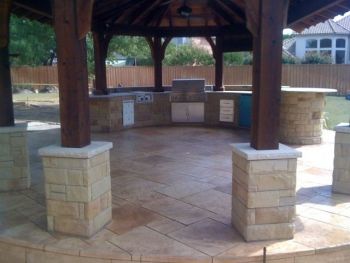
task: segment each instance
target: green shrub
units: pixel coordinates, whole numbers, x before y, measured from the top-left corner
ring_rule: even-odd
[[[331,56],[327,55],[321,55],[314,53],[309,53],[308,55],[307,53],[301,62],[303,64],[332,64],[332,60]]]

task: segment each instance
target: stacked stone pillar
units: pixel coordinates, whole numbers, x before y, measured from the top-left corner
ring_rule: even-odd
[[[30,187],[30,174],[28,153],[27,144],[27,124],[23,123],[24,124],[18,124],[14,126],[4,127],[0,127],[0,192],[7,191],[23,190]]]
[[[322,140],[323,112],[325,103],[325,93],[307,92],[303,92],[300,87],[301,92],[282,92],[281,100],[280,119],[280,128],[279,133],[280,141],[287,144],[307,145],[320,144]]]
[[[278,150],[256,150],[248,144],[233,144],[233,181],[232,204],[232,223],[238,232],[243,236],[246,241],[251,241],[285,239],[293,238],[294,232],[294,226],[293,221],[295,214],[296,176],[297,158],[301,156],[301,153],[284,145],[280,145]]]
[[[89,145],[82,148],[66,148],[58,146],[50,146],[40,149],[39,153],[42,157],[44,170],[47,212],[48,230],[61,233],[86,237],[90,237],[105,226],[112,219],[111,202],[111,187],[109,151],[112,147],[112,143],[102,142],[93,142]]]
[[[333,192],[344,194],[350,194],[350,128],[349,123],[342,123],[335,127],[336,132],[335,141],[334,161],[333,182]]]

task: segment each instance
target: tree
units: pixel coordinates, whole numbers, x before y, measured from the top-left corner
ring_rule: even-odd
[[[193,64],[200,65],[214,65],[214,59],[212,55],[207,51],[200,48],[189,45],[185,45],[177,46],[171,43],[170,43],[167,48],[164,61],[163,62],[164,65],[173,66],[177,65],[190,66],[195,65]]]
[[[20,18],[12,14],[10,22],[10,54],[17,54],[19,55],[11,59],[12,65],[27,65],[31,66],[46,65],[52,65],[53,61],[56,56],[56,43],[53,28],[48,25],[44,24],[24,18]]]
[[[117,59],[117,54],[130,58],[136,58],[136,65],[152,65],[153,63],[150,48],[147,42],[144,37],[138,37],[120,36],[118,37],[113,37],[110,43],[107,56],[107,60],[111,60],[112,61]]]
[[[244,53],[242,52],[231,52],[227,53],[224,53],[224,65],[227,66],[242,65],[244,60]]]

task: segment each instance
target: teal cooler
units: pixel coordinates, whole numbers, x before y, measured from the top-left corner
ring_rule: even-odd
[[[239,126],[245,128],[249,128],[251,127],[252,111],[252,95],[250,94],[241,94],[239,100]]]

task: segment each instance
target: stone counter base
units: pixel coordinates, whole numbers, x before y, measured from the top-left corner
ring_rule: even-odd
[[[27,124],[19,124],[13,127],[4,127],[0,128],[0,192],[7,191],[11,191],[22,190],[27,189],[30,185],[30,174],[28,153],[27,144]]]
[[[111,220],[112,216],[111,205],[111,189],[110,166],[109,150],[112,146],[112,143],[93,142],[91,145],[80,149],[63,148],[58,146],[50,146],[39,150],[39,152],[42,157],[44,170],[47,214],[48,230],[73,235],[88,237],[92,236]]]
[[[258,151],[252,148],[247,144],[234,144],[232,160],[233,164],[232,203],[232,223],[238,232],[243,236],[246,241],[251,241],[285,239],[293,238],[294,232],[295,202],[296,172],[298,152],[283,145],[280,146],[281,150],[268,150]]]
[[[307,93],[291,92],[289,93],[282,93],[281,100],[280,125],[280,142],[288,144],[305,145],[320,144],[321,142],[323,119],[323,113],[325,101],[325,93]]]
[[[345,194],[350,194],[350,128],[348,123],[344,124],[340,124],[335,128],[336,132],[335,142],[334,159],[333,184],[333,192]]]

